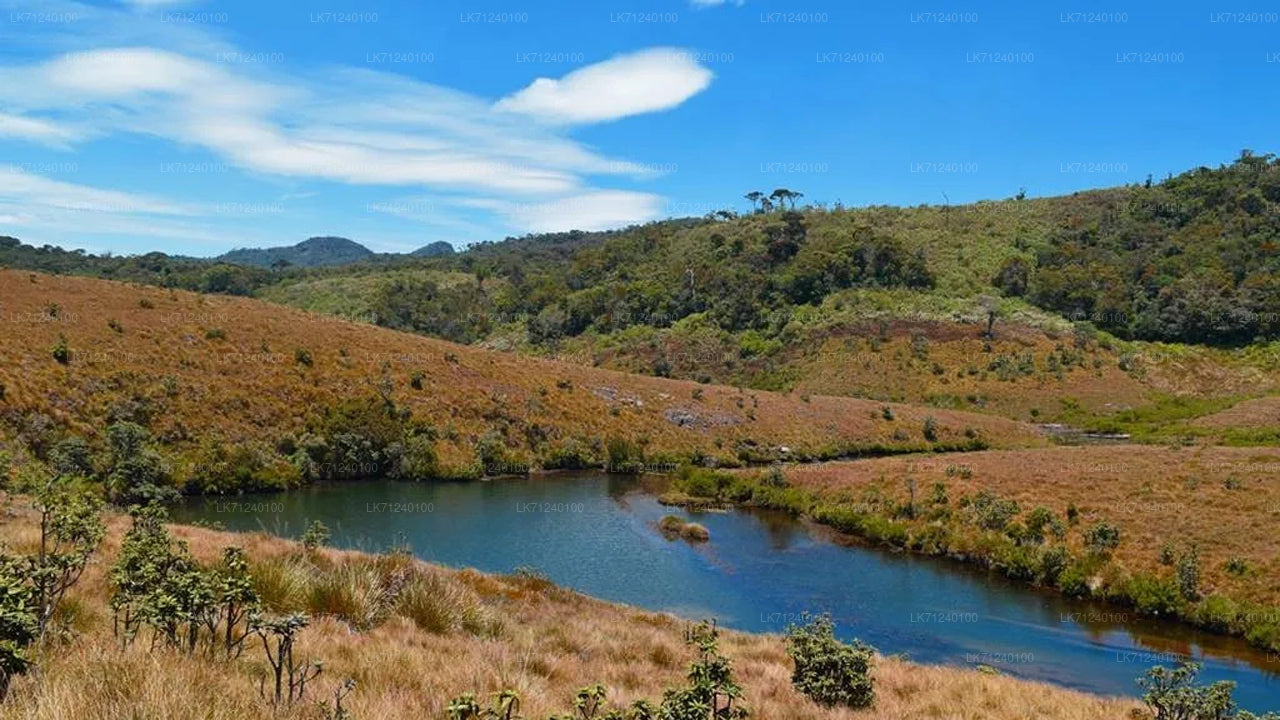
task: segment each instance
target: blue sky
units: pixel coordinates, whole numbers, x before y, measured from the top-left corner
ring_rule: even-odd
[[[289,244],[318,234],[344,235],[380,251],[406,251],[440,239],[458,245],[539,231],[605,228],[726,208],[746,211],[745,191],[788,186],[810,201],[851,205],[959,202],[1114,185],[1232,160],[1242,148],[1275,151],[1280,81],[1280,4],[1048,3],[779,2],[722,0],[427,2],[243,2],[151,0],[94,4],[0,0],[0,234],[92,251],[215,254],[235,247]]]

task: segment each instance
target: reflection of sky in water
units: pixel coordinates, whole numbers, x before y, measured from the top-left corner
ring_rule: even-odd
[[[204,518],[240,530],[262,529],[295,536],[314,518],[331,526],[337,544],[373,551],[406,541],[421,558],[498,573],[532,565],[556,582],[594,596],[694,618],[717,617],[724,625],[756,632],[784,632],[787,623],[804,611],[830,612],[844,637],[859,637],[887,654],[900,653],[920,662],[991,665],[1007,673],[1109,694],[1137,694],[1135,680],[1149,665],[1172,661],[1165,653],[1205,653],[1194,632],[1147,623],[1140,626],[1075,622],[1126,611],[1072,603],[1052,593],[1032,591],[955,564],[908,555],[838,545],[825,539],[827,534],[775,513],[717,512],[692,513],[660,506],[653,497],[632,491],[634,482],[618,478],[555,476],[483,483],[417,484],[376,482],[303,489],[270,498],[284,507],[277,515],[215,512],[216,504],[194,498],[174,519]],[[1202,676],[1205,681],[1235,680],[1240,704],[1256,710],[1280,707],[1280,678],[1260,672],[1248,663],[1211,657]],[[708,527],[712,542],[698,545],[665,539],[655,528],[665,514],[680,514]],[[1199,635],[1209,647],[1227,648],[1261,662],[1239,642]],[[381,503],[404,503],[411,512],[388,512]]]

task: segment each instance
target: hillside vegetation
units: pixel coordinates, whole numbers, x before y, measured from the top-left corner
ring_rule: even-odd
[[[0,425],[13,460],[28,452],[123,485],[175,486],[194,492],[226,492],[293,485],[311,479],[353,477],[468,477],[560,467],[603,467],[634,471],[686,462],[729,464],[915,451],[1031,446],[1046,442],[1032,426],[990,416],[834,397],[780,394],[631,375],[464,346],[242,298],[210,296],[88,279],[0,271],[6,332],[0,338]]]
[[[1172,396],[1198,396],[1222,405],[1272,392],[1280,360],[1280,309],[1276,232],[1280,225],[1280,160],[1246,152],[1230,165],[1195,170],[1158,182],[1044,198],[1019,198],[961,206],[796,208],[789,190],[750,214],[667,221],[610,232],[539,235],[480,244],[451,257],[388,259],[330,268],[262,268],[168,258],[157,253],[133,258],[98,258],[6,241],[0,248],[0,264],[63,273],[83,273],[209,292],[247,295],[459,342],[635,372],[758,389],[833,394],[973,410],[1026,420],[1115,426],[1125,412],[1159,413]],[[1259,443],[1254,435],[1233,441]]]

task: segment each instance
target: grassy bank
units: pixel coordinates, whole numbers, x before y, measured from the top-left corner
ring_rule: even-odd
[[[876,543],[983,566],[1012,578],[1075,596],[1109,601],[1151,616],[1172,617],[1218,633],[1240,636],[1262,649],[1280,650],[1280,588],[1272,580],[1280,574],[1280,551],[1273,528],[1280,506],[1280,452],[1271,449],[1110,446],[981,452],[949,457],[900,457],[793,467],[783,471],[723,473],[689,470],[676,479],[666,502],[699,504],[727,502],[782,509]]]
[[[311,684],[305,701],[275,713],[259,694],[258,683],[268,668],[260,650],[248,646],[238,659],[220,661],[141,641],[124,648],[112,632],[109,567],[116,562],[129,519],[112,515],[105,540],[64,604],[69,634],[38,651],[39,671],[16,678],[0,718],[127,720],[180,717],[225,720],[325,717],[314,701],[327,700],[351,678],[357,683],[343,703],[351,718],[443,718],[450,699],[468,690],[484,696],[513,688],[522,698],[521,714],[532,718],[566,710],[578,688],[598,682],[608,687],[611,705],[623,706],[638,698],[658,698],[664,689],[682,683],[692,653],[682,640],[687,623],[668,616],[601,602],[558,588],[533,574],[497,576],[427,565],[401,555],[377,556],[319,548],[308,551],[296,543],[260,534],[236,535],[192,527],[171,527],[197,560],[212,564],[227,545],[244,548],[255,587],[269,610],[310,612],[314,622],[297,636],[296,656],[323,661],[323,671]],[[874,708],[859,712],[819,706],[792,688],[790,662],[781,637],[723,632],[720,650],[729,657],[752,717],[820,720],[934,718],[1090,720],[1127,717],[1138,706],[1132,701],[1103,698],[973,670],[924,666],[894,658],[878,657],[873,672],[878,696]],[[0,535],[12,552],[31,550],[38,537],[36,519],[24,502],[10,499]]]

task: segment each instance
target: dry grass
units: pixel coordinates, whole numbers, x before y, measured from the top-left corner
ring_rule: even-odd
[[[1122,445],[977,452],[951,458],[920,456],[831,463],[793,468],[786,475],[791,483],[832,496],[858,498],[865,489],[877,487],[894,497],[905,497],[907,479],[914,478],[923,493],[937,481],[947,484],[952,499],[985,489],[1019,502],[1025,511],[1041,504],[1063,517],[1069,504],[1080,509],[1082,525],[1103,519],[1120,527],[1123,538],[1115,557],[1130,571],[1170,573],[1159,562],[1161,548],[1168,542],[1180,552],[1191,542],[1199,545],[1205,592],[1221,591],[1234,597],[1274,605],[1280,602],[1280,535],[1274,531],[1280,515],[1280,450],[1270,448],[1172,447]],[[1249,573],[1233,577],[1224,567],[1231,557],[1247,560]]]
[[[1280,428],[1280,395],[1246,400],[1220,412],[1192,420],[1190,426],[1223,429],[1236,428]]]
[[[685,454],[699,452],[732,460],[740,447],[788,448],[814,453],[860,445],[903,444],[893,431],[908,428],[911,443],[922,444],[919,428],[927,414],[937,417],[943,442],[965,442],[964,430],[971,428],[994,447],[1012,447],[1044,444],[1037,430],[1023,423],[972,413],[898,406],[899,424],[877,420],[878,403],[847,398],[785,395],[638,376],[470,347],[312,314],[256,300],[171,291],[92,279],[0,270],[5,330],[0,336],[0,382],[7,388],[0,411],[10,419],[37,411],[92,438],[114,411],[144,408],[154,434],[181,449],[213,436],[231,442],[272,440],[304,430],[307,414],[343,398],[373,397],[384,380],[391,382],[393,402],[438,428],[437,450],[446,465],[460,466],[474,461],[476,440],[489,429],[502,429],[512,458],[533,460],[529,437],[542,434],[552,446],[574,439],[630,438],[645,442],[650,453]],[[66,366],[55,361],[50,348],[64,335],[73,356]],[[310,353],[310,367],[294,360],[299,348]],[[410,383],[414,372],[422,373],[419,390]],[[108,320],[118,320],[123,333],[108,327]],[[44,314],[56,303],[56,319]]]
[[[574,690],[592,682],[606,683],[615,702],[659,697],[664,687],[681,683],[690,654],[680,639],[685,624],[674,618],[592,600],[534,579],[499,577],[322,549],[308,561],[325,571],[353,566],[408,570],[427,584],[419,591],[464,605],[474,604],[503,621],[497,634],[472,633],[451,619],[437,625],[438,611],[428,611],[427,628],[409,600],[365,632],[333,617],[321,618],[300,636],[299,655],[323,660],[326,668],[311,697],[320,699],[345,678],[355,678],[359,685],[346,704],[357,719],[442,718],[447,699],[466,690],[489,693],[509,687],[521,692],[526,717],[540,717],[566,709]],[[148,651],[144,642],[123,650],[111,638],[104,571],[114,555],[126,522],[113,517],[109,539],[75,593],[76,602],[89,610],[83,637],[72,645],[46,651],[40,672],[18,679],[0,717],[30,720],[138,720],[188,718],[231,720],[316,717],[313,706],[274,716],[257,695],[255,676],[266,669],[256,649],[230,665],[189,657],[166,650]],[[893,658],[880,658],[875,673],[879,698],[873,710],[860,712],[820,708],[792,690],[789,663],[780,637],[727,632],[721,648],[732,660],[755,718],[804,720],[933,718],[939,720],[1077,720],[1126,717],[1136,704],[975,671],[915,665]],[[298,545],[261,534],[237,535],[179,526],[174,533],[188,540],[197,556],[211,561],[225,544],[243,545],[257,567],[304,556]],[[18,545],[31,539],[30,514],[20,510],[0,526],[0,536]]]
[[[1199,397],[1250,396],[1279,386],[1280,376],[1260,358],[1249,360],[1227,351],[1200,347],[1169,347],[1146,343],[1104,347],[1092,340],[1078,348],[1072,335],[1010,320],[999,322],[994,340],[984,338],[985,324],[969,321],[909,320],[904,317],[880,326],[874,323],[843,323],[812,332],[813,336],[788,345],[775,354],[751,357],[729,366],[721,359],[738,351],[731,339],[660,336],[659,343],[587,348],[567,356],[624,370],[648,373],[657,357],[684,359],[676,368],[686,376],[708,375],[718,382],[741,379],[754,386],[782,384],[796,394],[837,395],[954,408],[1026,420],[1053,421],[1069,407],[1073,413],[1103,416],[1149,404],[1158,395],[1193,395]],[[1005,379],[989,367],[998,356],[1020,358],[1028,353],[1034,356],[1035,372]],[[1073,362],[1051,369],[1049,358],[1065,349]]]

